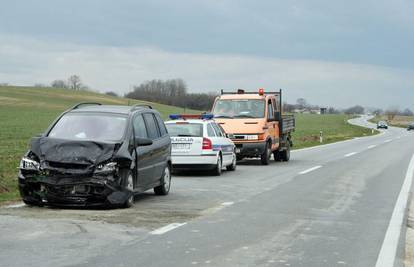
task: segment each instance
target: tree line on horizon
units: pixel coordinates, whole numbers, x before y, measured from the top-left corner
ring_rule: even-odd
[[[123,95],[123,97],[175,106],[191,109],[209,111],[213,105],[214,101],[218,94],[213,92],[207,93],[190,93],[184,79],[176,78],[178,79],[170,79],[166,80],[156,79],[145,81],[138,85],[133,86],[133,90]],[[414,116],[414,112],[408,108],[402,110],[398,107],[394,106],[385,110],[376,108],[367,109],[360,105],[355,105],[345,109],[338,109],[334,107],[324,107],[327,114],[363,114],[367,112],[377,115],[385,115],[392,118],[398,115],[403,116]],[[54,88],[59,88],[78,91],[83,90],[92,91],[89,87],[83,83],[79,75],[73,74],[66,80],[59,79],[51,82],[50,86]],[[283,110],[290,113],[299,112],[314,113],[321,109],[321,106],[309,104],[305,98],[300,98],[293,104],[283,102]],[[109,91],[104,94],[116,97],[120,97],[120,95],[113,91]],[[35,84],[35,87],[47,87],[46,85],[40,84]],[[8,86],[8,83],[1,83],[0,86]]]

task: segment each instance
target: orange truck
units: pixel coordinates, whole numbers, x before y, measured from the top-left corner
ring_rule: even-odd
[[[293,144],[291,134],[295,129],[295,119],[293,115],[283,115],[282,106],[282,90],[274,92],[266,92],[261,88],[255,92],[249,92],[239,89],[235,92],[227,92],[221,91],[221,95],[216,98],[212,110],[216,122],[222,127],[229,138],[235,143],[237,159],[240,160],[244,158],[260,158],[263,165],[268,165],[272,154],[275,161],[289,161],[290,157],[290,150]]]

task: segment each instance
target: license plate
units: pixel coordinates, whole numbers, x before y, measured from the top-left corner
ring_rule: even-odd
[[[172,144],[172,148],[178,150],[189,150],[190,148],[190,144],[183,144],[177,143],[179,144]]]
[[[240,148],[237,148],[235,149],[236,153],[240,153],[241,152]]]

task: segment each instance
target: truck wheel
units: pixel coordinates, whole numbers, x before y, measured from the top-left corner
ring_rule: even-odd
[[[277,150],[278,151],[273,152],[274,160],[274,161],[278,162],[282,161],[281,152]]]
[[[264,152],[261,156],[261,161],[262,165],[269,165],[270,161],[271,154],[272,152],[271,153],[271,148],[269,143],[266,143],[265,151]]]
[[[286,162],[290,160],[290,142],[287,142],[287,146],[285,150],[281,152],[279,153],[281,153],[281,157],[283,161],[287,161]]]
[[[154,193],[157,195],[168,195],[169,191],[170,191],[171,181],[171,175],[170,166],[167,164],[163,173],[163,175],[160,181],[161,183],[159,186],[155,187],[154,188]]]
[[[237,162],[236,154],[234,153],[233,152],[233,157],[232,164],[227,166],[226,167],[227,171],[234,171],[236,170]]]
[[[216,176],[220,176],[222,172],[222,167],[223,167],[222,163],[222,159],[221,155],[219,155],[217,161],[217,162],[213,170],[213,174]]]

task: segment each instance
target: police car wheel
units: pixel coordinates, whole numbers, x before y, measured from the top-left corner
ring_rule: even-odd
[[[217,160],[217,164],[215,166],[214,171],[214,175],[219,176],[221,175],[222,171],[222,160],[221,155],[219,155]]]
[[[233,157],[232,164],[227,166],[226,167],[227,171],[234,171],[236,170],[237,162],[237,157],[235,153],[233,153]]]

